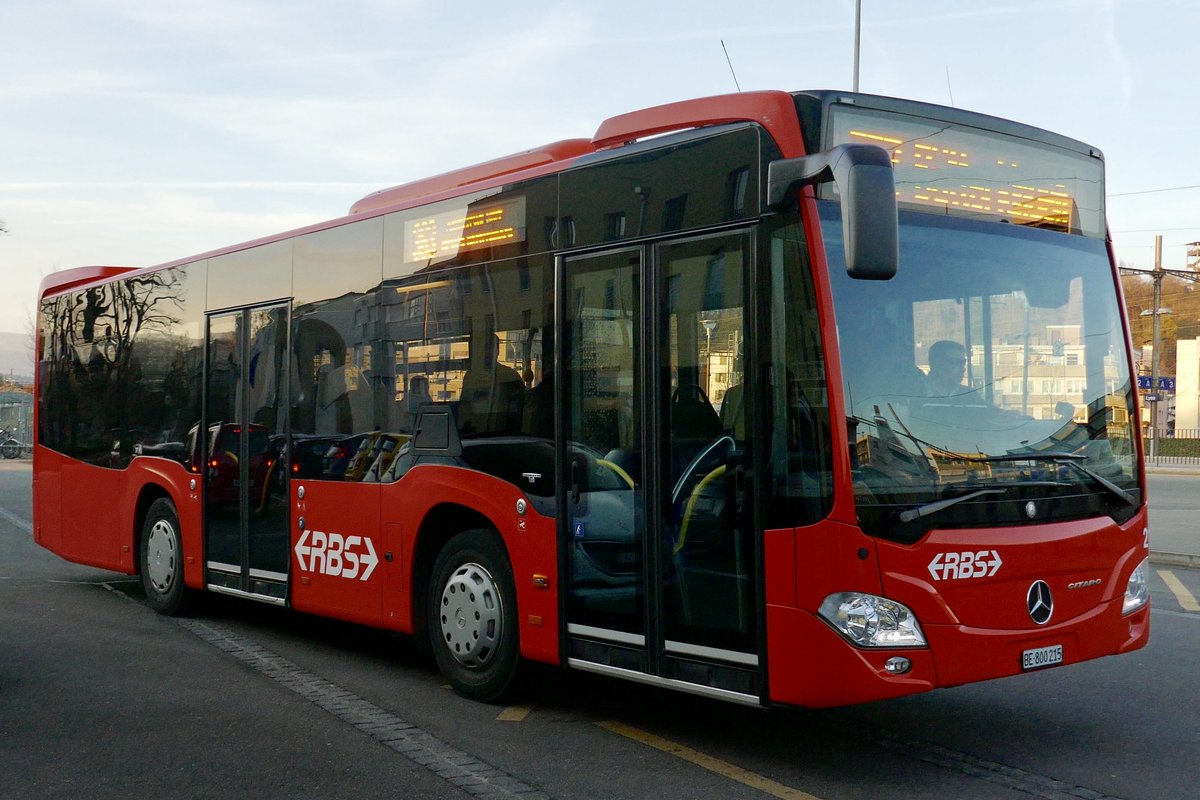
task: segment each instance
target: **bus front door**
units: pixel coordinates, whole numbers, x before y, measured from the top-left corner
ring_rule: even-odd
[[[276,306],[210,315],[208,322],[205,392],[204,480],[206,585],[213,591],[250,596],[278,604],[286,603],[288,562],[288,492],[286,462],[287,444],[287,365],[288,307]]]
[[[759,667],[760,621],[757,567],[761,557],[752,509],[750,393],[743,389],[743,354],[749,350],[745,292],[753,239],[749,232],[716,235],[561,260],[563,391],[561,525],[566,581],[566,650],[571,666],[667,684],[745,702],[758,703],[763,683]]]

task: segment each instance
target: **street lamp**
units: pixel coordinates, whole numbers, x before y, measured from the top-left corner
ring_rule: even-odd
[[[712,354],[711,353],[711,341],[713,332],[717,326],[717,322],[712,320],[704,320],[702,324],[706,334],[705,372],[704,379],[705,392],[712,396],[710,383],[711,379]]]
[[[859,89],[860,42],[861,36],[861,0],[856,0],[855,13],[854,54],[853,85],[853,91],[858,93]]]

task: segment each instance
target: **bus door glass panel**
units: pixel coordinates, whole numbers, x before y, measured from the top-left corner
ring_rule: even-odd
[[[226,588],[284,597],[288,559],[288,514],[286,472],[286,404],[281,400],[286,389],[286,307],[233,312],[209,317],[205,436],[190,436],[193,462],[204,470],[205,483],[206,552],[209,582]]]
[[[659,508],[662,515],[658,552],[663,614],[661,627],[666,655],[673,657],[698,657],[753,666],[757,621],[755,566],[757,560],[749,484],[751,415],[744,385],[747,336],[743,278],[750,253],[750,236],[738,233],[660,246],[658,253],[660,287],[657,325],[662,358],[657,395],[666,406],[661,413]]]
[[[252,474],[247,484],[248,518],[248,562],[251,592],[275,593],[269,582],[286,582],[289,561],[288,446],[287,391],[288,311],[285,306],[248,311],[250,337],[244,377],[248,425],[244,427]]]
[[[243,348],[243,333],[241,312],[229,315],[215,316],[209,320],[206,394],[207,430],[189,438],[193,461],[203,468],[206,527],[206,555],[209,571],[221,573],[224,582],[228,573],[239,580],[232,588],[240,588],[240,579],[242,560],[241,522],[243,477],[241,443],[241,416],[239,406]]]
[[[641,262],[639,251],[628,250],[566,261],[563,299],[565,304],[564,381],[566,443],[561,484],[564,488],[568,586],[568,632],[602,642],[604,647],[627,648],[633,662],[618,665],[644,670],[642,658],[634,653],[645,646],[645,533],[641,469],[641,426],[638,405],[641,362],[640,288]]]

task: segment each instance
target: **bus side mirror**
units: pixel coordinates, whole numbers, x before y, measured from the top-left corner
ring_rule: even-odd
[[[807,156],[773,161],[768,165],[768,206],[777,210],[789,205],[795,193],[805,185],[834,181],[840,198],[847,272],[853,279],[890,280],[898,270],[898,225],[894,175],[890,155],[881,146],[860,144],[841,144],[829,150]]]

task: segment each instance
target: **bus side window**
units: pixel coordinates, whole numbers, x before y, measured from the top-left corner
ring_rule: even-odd
[[[472,341],[470,366],[463,378],[458,408],[458,421],[461,434],[465,436],[475,435],[519,432],[522,425],[525,389],[523,380],[517,371],[500,359],[500,339],[493,333],[476,338],[483,341]]]
[[[768,526],[809,525],[828,513],[832,503],[832,442],[820,324],[816,306],[816,294],[801,225],[786,221],[772,234],[768,264],[770,364],[765,390],[768,403],[768,427],[771,497],[767,507]]]

